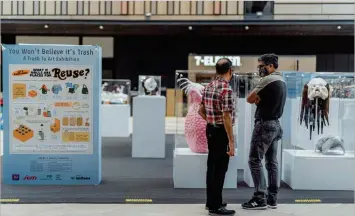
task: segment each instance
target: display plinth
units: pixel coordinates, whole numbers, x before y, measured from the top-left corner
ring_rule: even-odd
[[[246,105],[246,99],[244,98],[239,98],[237,102],[237,108],[238,112],[236,114],[236,121],[235,128],[237,136],[236,137],[236,141],[235,145],[237,149],[238,148],[241,153],[241,154],[238,155],[237,160],[237,168],[240,169],[244,169],[245,154],[243,154],[245,147],[245,127],[244,125],[246,121],[245,109]]]
[[[304,190],[354,190],[354,185],[355,179],[353,173],[349,170],[354,164],[355,159],[354,157],[354,153],[347,153],[343,156],[337,155],[323,155],[312,150],[283,150],[283,157],[284,165],[283,169],[285,170],[283,181],[293,189]]]
[[[127,104],[123,105],[107,105],[103,104],[101,108],[102,123],[101,124],[101,131],[102,137],[129,137],[130,135],[130,105]]]
[[[206,181],[207,159],[207,154],[196,153],[192,152],[189,148],[177,148],[174,150],[173,173],[174,188],[206,188]],[[224,186],[224,188],[233,189],[237,188],[237,160],[238,154],[236,148],[235,153],[236,156],[230,158],[229,166],[226,175]]]
[[[166,102],[166,98],[162,96],[137,96],[133,98],[133,122],[132,145],[132,158],[165,158],[165,124]]]

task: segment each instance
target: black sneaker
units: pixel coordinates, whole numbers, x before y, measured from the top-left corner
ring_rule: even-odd
[[[248,210],[263,210],[267,209],[268,205],[267,207],[266,199],[264,198],[252,198],[249,202],[242,204],[242,208]]]
[[[225,208],[226,206],[227,208],[227,203],[226,202],[222,202],[221,207]],[[208,210],[209,210],[209,208],[206,204],[205,209]]]
[[[267,203],[268,208],[273,209],[277,209],[277,202],[276,201],[272,201],[268,200]]]
[[[216,215],[214,216],[223,215],[235,215],[235,211],[233,210],[228,210],[223,207],[222,207],[217,210],[209,210],[209,215]]]

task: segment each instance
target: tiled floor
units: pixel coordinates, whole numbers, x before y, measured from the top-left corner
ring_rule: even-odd
[[[119,205],[83,204],[60,204],[56,205],[48,204],[45,205],[41,204],[24,205],[26,204],[17,205],[16,204],[1,205],[1,216],[26,216],[30,215],[43,216],[51,215],[52,216],[131,216],[191,216],[208,215],[203,205],[166,205],[150,204]],[[349,205],[341,204],[311,204],[307,205],[299,204],[291,204],[289,205],[279,205],[278,210],[247,211],[240,209],[240,205],[231,205],[230,208],[236,210],[236,216],[355,216],[354,204]]]

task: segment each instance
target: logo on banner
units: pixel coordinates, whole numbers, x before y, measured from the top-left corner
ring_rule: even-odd
[[[47,175],[42,178],[39,179],[41,180],[53,180],[53,175]]]
[[[12,180],[15,181],[19,181],[20,179],[20,175],[18,174],[12,174]]]
[[[37,177],[35,176],[30,176],[26,175],[23,180],[37,180]]]
[[[17,70],[13,72],[12,75],[15,76],[21,76],[26,75],[30,73],[30,70]]]
[[[91,178],[90,177],[76,176],[75,177],[71,177],[71,180],[90,180]]]

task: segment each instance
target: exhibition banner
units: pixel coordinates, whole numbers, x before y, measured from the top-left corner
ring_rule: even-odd
[[[91,184],[99,184],[101,180],[101,150],[100,113],[101,57],[101,48],[96,46],[49,45],[23,44],[19,45],[3,45],[3,63],[4,133],[3,172],[3,183],[8,184],[32,184],[36,185],[47,184],[74,185]]]

